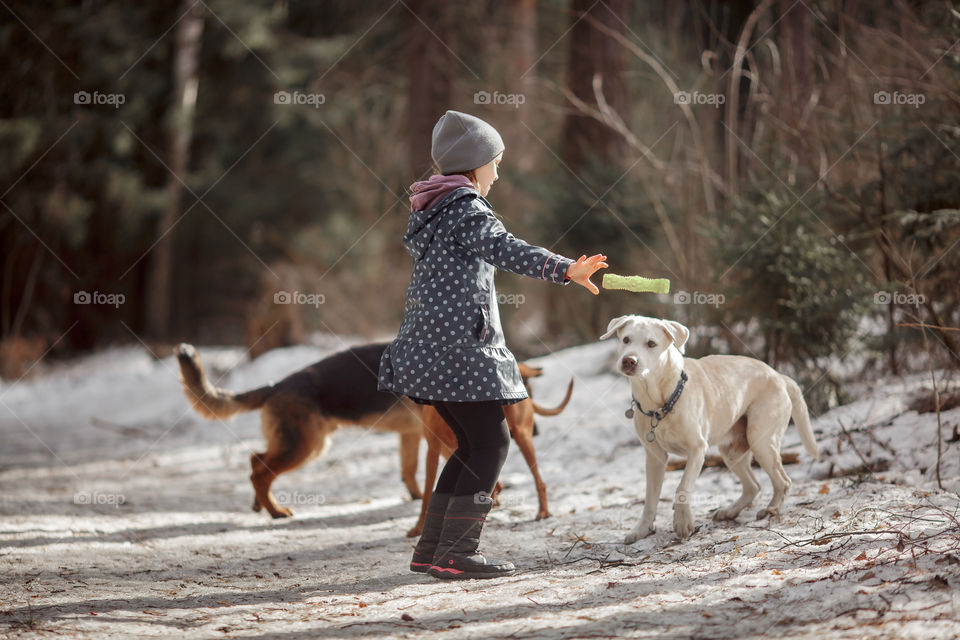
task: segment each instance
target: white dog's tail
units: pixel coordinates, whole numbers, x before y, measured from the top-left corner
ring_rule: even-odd
[[[802,391],[797,383],[789,377],[784,375],[783,377],[786,383],[788,393],[792,403],[792,417],[797,426],[798,431],[802,442],[807,452],[817,460],[819,457],[818,447],[810,422],[808,409]]]

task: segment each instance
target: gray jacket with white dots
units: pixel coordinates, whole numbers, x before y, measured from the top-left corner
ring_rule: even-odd
[[[385,350],[380,363],[378,389],[406,395],[420,402],[500,400],[507,404],[528,398],[514,356],[506,346],[501,326],[494,280],[495,267],[522,275],[565,285],[565,274],[573,260],[515,238],[494,215],[489,202],[473,189],[461,186],[442,197],[427,210],[411,212],[403,244],[414,259],[413,273],[407,292],[403,321],[397,337]]]

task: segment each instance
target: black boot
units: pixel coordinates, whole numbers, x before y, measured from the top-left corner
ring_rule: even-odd
[[[433,563],[428,572],[434,578],[448,579],[494,578],[512,574],[515,570],[514,564],[507,562],[491,562],[478,552],[479,540],[485,519],[493,503],[481,493],[484,499],[470,495],[453,497],[448,504],[442,530]]]
[[[439,541],[445,514],[449,501],[452,497],[452,493],[433,493],[429,501],[422,532],[414,551],[410,566],[410,570],[415,572],[426,573],[432,565],[432,561]]]

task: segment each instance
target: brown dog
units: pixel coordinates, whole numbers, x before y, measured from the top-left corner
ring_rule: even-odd
[[[329,447],[331,434],[342,425],[354,425],[399,433],[401,442],[401,474],[412,497],[419,498],[420,494],[415,478],[419,443],[422,431],[421,406],[403,396],[377,390],[379,360],[387,344],[376,344],[354,347],[330,356],[288,376],[279,382],[241,393],[215,388],[207,381],[194,347],[183,343],[177,350],[184,392],[195,410],[206,418],[225,419],[244,411],[261,410],[261,428],[268,447],[265,452],[251,454],[251,479],[255,493],[253,509],[259,512],[263,507],[275,518],[291,516],[291,510],[278,504],[271,492],[271,485],[279,474],[292,470],[323,453]]]
[[[282,473],[293,470],[325,452],[329,446],[332,433],[342,425],[355,425],[398,433],[400,437],[401,476],[413,499],[421,497],[416,475],[421,434],[426,434],[428,445],[425,506],[435,483],[439,452],[448,457],[456,447],[456,438],[433,407],[418,405],[404,396],[377,391],[377,374],[385,343],[354,347],[330,356],[288,376],[279,382],[239,394],[213,387],[206,378],[195,348],[188,344],[181,344],[177,351],[184,391],[193,408],[204,417],[223,420],[241,412],[261,409],[261,426],[267,445],[266,452],[251,454],[251,480],[255,493],[253,509],[259,512],[263,507],[275,518],[291,516],[293,511],[278,504],[271,492],[271,484]],[[543,409],[529,399],[503,408],[512,435],[523,453],[536,481],[540,503],[537,519],[548,517],[546,488],[539,475],[532,440],[535,428],[534,414],[549,416],[559,414],[570,400],[573,384],[572,379],[562,404],[554,409]],[[541,375],[541,370],[520,363],[519,367],[524,380]],[[418,523],[409,535],[418,535],[424,517],[425,505]],[[503,487],[498,481],[494,499]]]
[[[562,403],[557,408],[547,409],[541,407],[528,398],[518,403],[502,406],[512,436],[520,449],[533,475],[538,492],[539,508],[536,519],[539,520],[550,516],[547,503],[546,486],[540,477],[532,439],[535,432],[534,415],[551,416],[560,414],[569,402],[574,384],[571,379]],[[426,406],[423,411],[424,435],[428,444],[426,464],[426,475],[420,516],[416,524],[407,534],[411,537],[421,535],[427,508],[436,480],[438,464],[438,456],[442,453],[447,459],[457,447],[456,438],[445,422],[432,406]],[[542,375],[542,369],[531,367],[523,363],[519,363],[520,372],[529,393],[528,379]],[[502,484],[498,481],[492,496],[495,501],[502,488]]]

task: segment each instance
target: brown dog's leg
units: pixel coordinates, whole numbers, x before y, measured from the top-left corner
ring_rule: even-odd
[[[505,413],[511,432],[516,443],[523,455],[534,478],[538,494],[539,508],[536,518],[538,520],[549,517],[546,486],[540,476],[533,443],[534,417],[533,403],[529,399],[519,403],[505,407]]]
[[[441,434],[453,436],[449,428],[433,407],[425,406],[422,414],[422,418],[424,426],[423,435],[427,443],[425,479],[420,515],[417,522],[412,529],[408,531],[407,536],[412,537],[419,536],[422,532],[428,505],[436,483],[439,458],[442,446]]]
[[[493,506],[499,506],[499,496],[502,491],[504,487],[501,481],[498,479],[493,490],[491,493],[491,498]]]
[[[292,512],[289,508],[278,506],[271,492],[271,486],[273,481],[280,472],[273,470],[276,459],[267,452],[253,453],[250,458],[252,471],[250,477],[255,493],[253,510],[259,512],[262,508],[266,508],[272,517],[276,518],[292,516]]]
[[[401,476],[413,500],[420,499],[423,495],[418,486],[416,478],[416,474],[418,463],[419,445],[421,438],[421,433],[400,433],[400,440]]]
[[[550,517],[550,513],[548,509],[547,494],[546,486],[541,477],[538,470],[538,466],[532,440],[532,426],[529,435],[525,434],[516,438],[516,442],[522,453],[529,467],[534,478],[537,489],[539,504],[539,509],[536,518],[538,520]]]
[[[278,415],[273,407],[267,405],[261,413],[262,428],[267,444],[267,451],[263,453],[255,453],[251,455],[251,480],[255,493],[254,510],[259,511],[258,506],[267,510],[273,518],[290,517],[292,513],[291,509],[279,505],[271,492],[272,483],[280,474],[294,469],[305,463],[315,451],[322,453],[329,444],[329,430],[326,424],[312,424],[308,415],[298,415],[297,411],[286,404],[279,404],[283,413]]]
[[[251,478],[255,493],[255,504],[267,509],[273,518],[289,517],[293,514],[291,510],[278,504],[271,492],[271,486],[276,477],[285,472],[299,467],[309,456],[308,452],[299,451],[289,452],[275,452],[269,451],[261,454],[255,453],[251,455],[251,465],[252,469]],[[255,512],[261,510],[254,507]]]
[[[259,512],[263,509],[255,493],[253,501],[252,508],[253,512]],[[253,466],[254,462],[253,461],[254,457],[258,457],[266,454],[253,453],[255,454],[251,454],[251,465]]]

